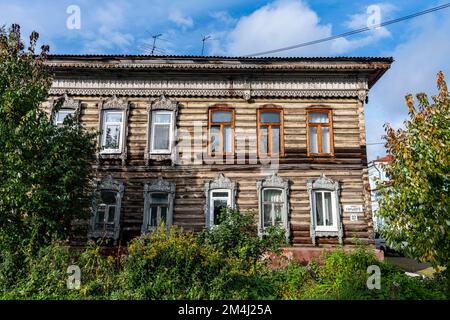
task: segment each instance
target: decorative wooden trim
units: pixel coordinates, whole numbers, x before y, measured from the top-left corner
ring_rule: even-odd
[[[143,222],[141,228],[141,233],[143,234],[150,231],[146,228],[148,224],[149,215],[147,214],[150,208],[151,204],[151,195],[154,193],[168,193],[168,210],[166,220],[166,226],[169,227],[173,224],[173,220],[174,202],[176,189],[176,185],[175,183],[162,178],[160,175],[157,179],[151,180],[144,184],[144,203]]]
[[[106,100],[103,100],[98,104],[100,108],[99,121],[99,131],[100,133],[97,140],[99,148],[99,152],[97,154],[97,162],[98,164],[100,159],[121,159],[122,166],[125,166],[128,153],[127,147],[128,131],[128,125],[129,113],[131,105],[124,97],[123,99],[116,97],[118,96],[114,95]],[[113,111],[115,110],[123,112],[123,123],[122,132],[123,132],[121,141],[122,145],[120,153],[103,153],[100,149],[103,136],[103,120],[105,111]]]
[[[340,194],[340,186],[338,181],[335,181],[327,177],[322,173],[317,180],[309,179],[307,182],[307,188],[309,197],[310,205],[310,234],[312,241],[313,245],[316,245],[316,237],[339,237],[339,243],[343,245],[343,226],[341,217]],[[314,211],[313,201],[315,201],[313,195],[315,190],[326,190],[335,193],[335,205],[336,215],[337,231],[316,231],[316,219]]]
[[[284,149],[284,111],[281,106],[269,105],[264,105],[257,109],[257,156],[260,157],[260,130],[261,126],[268,127],[268,133],[267,137],[268,141],[268,151],[267,155],[272,156],[277,155],[283,158],[285,154]],[[271,135],[272,126],[280,126],[280,147],[279,145],[280,152],[277,154],[272,154],[272,133]],[[280,122],[267,123],[261,124],[261,112],[276,112],[280,113]]]
[[[210,194],[212,190],[221,189],[225,189],[230,191],[230,204],[231,208],[235,207],[237,193],[238,183],[226,177],[220,172],[214,180],[210,180],[205,183],[205,196],[206,202],[204,206],[205,218],[205,227],[211,227],[210,214]]]
[[[109,238],[113,239],[116,245],[120,233],[121,205],[124,192],[124,183],[114,179],[110,174],[101,180],[97,182],[96,196],[93,201],[92,209],[92,213],[90,221],[90,227],[88,233],[88,238]],[[116,192],[116,206],[115,210],[114,231],[103,231],[95,230],[95,220],[97,211],[98,203],[98,199],[101,199],[101,191],[111,191]]]
[[[73,110],[74,112],[74,116],[77,121],[79,120],[81,108],[81,101],[79,100],[75,100],[66,93],[65,93],[61,96],[55,99],[49,103],[50,121],[54,122],[54,121],[56,114],[56,106],[57,108],[59,103],[60,105],[58,111],[65,110]]]
[[[229,105],[214,105],[208,109],[208,142],[207,140],[208,148],[208,156],[226,156],[235,154],[235,109],[228,106]],[[211,127],[214,126],[220,126],[220,148],[221,152],[212,154],[211,145],[212,147],[211,140],[212,137],[211,132]],[[231,143],[232,141],[232,152],[224,152],[224,148],[223,127],[225,126],[231,126],[232,134]],[[212,122],[212,114],[215,112],[231,112],[232,117],[231,122]]]
[[[258,208],[259,212],[258,225],[258,232],[260,236],[264,235],[264,225],[263,218],[262,214],[263,210],[262,204],[263,200],[263,190],[269,188],[278,189],[282,190],[282,196],[284,203],[284,210],[282,213],[283,228],[284,227],[286,231],[286,237],[289,241],[290,235],[290,223],[289,219],[290,209],[289,196],[290,188],[289,190],[290,181],[275,174],[272,175],[261,180],[257,180],[256,186],[258,198]]]
[[[306,131],[307,153],[307,157],[334,157],[334,137],[333,128],[332,109],[327,107],[325,108],[314,107],[306,109]],[[309,128],[312,126],[317,127],[318,150],[322,151],[322,138],[321,131],[322,127],[329,127],[330,137],[330,153],[321,153],[323,152],[315,153],[310,153],[310,137]],[[318,123],[309,123],[309,113],[324,113],[328,114],[328,124]]]
[[[166,97],[164,93],[159,96],[159,98],[150,102],[147,108],[147,126],[146,133],[147,137],[144,158],[147,166],[151,165],[150,164],[150,160],[160,161],[167,160],[171,160],[173,165],[175,164],[177,155],[176,145],[177,135],[177,121],[179,106],[178,102],[167,97]],[[172,112],[172,133],[171,131],[172,138],[170,142],[170,153],[152,153],[151,148],[152,112],[159,110],[164,111],[168,111]]]

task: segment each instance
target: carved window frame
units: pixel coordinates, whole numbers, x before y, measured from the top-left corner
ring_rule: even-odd
[[[205,226],[208,228],[213,226],[212,222],[214,217],[213,216],[214,213],[211,210],[211,195],[213,191],[225,191],[225,190],[229,192],[230,204],[230,208],[234,209],[236,205],[237,188],[238,186],[237,182],[232,180],[220,173],[212,180],[207,181],[205,184],[205,196],[206,202],[204,207],[205,217]]]
[[[159,98],[149,103],[149,105],[147,108],[147,131],[146,129],[147,138],[145,154],[146,165],[150,165],[150,160],[160,161],[167,160],[172,160],[172,164],[175,163],[176,157],[176,148],[177,126],[177,119],[179,107],[179,103],[169,98],[162,94]],[[154,111],[164,111],[171,112],[172,116],[171,121],[170,137],[169,148],[170,152],[165,152],[153,151],[151,145],[153,139],[152,134],[153,130],[152,115]]]
[[[208,113],[208,156],[218,156],[235,155],[235,109],[230,107],[226,105],[216,105],[209,108]],[[220,146],[221,152],[212,153],[211,147],[212,147],[211,141],[212,137],[212,129],[211,131],[212,126],[220,126]],[[226,126],[231,126],[231,152],[224,152],[224,144],[223,127]],[[231,112],[231,122],[213,122],[212,117],[214,112]]]
[[[330,157],[334,156],[334,143],[333,122],[333,118],[332,109],[327,107],[328,108],[320,108],[314,107],[306,109],[306,125],[307,157]],[[329,127],[330,142],[329,140],[330,148],[330,153],[325,153],[321,152],[315,153],[311,153],[310,148],[310,127],[317,127],[317,144],[318,150],[322,151],[322,136],[321,131],[323,127]],[[310,123],[309,116],[310,118],[310,113],[323,113],[328,115],[328,123]]]
[[[121,212],[122,202],[124,191],[124,183],[117,180],[110,175],[108,175],[97,183],[97,187],[96,194],[93,201],[92,209],[92,213],[90,221],[90,226],[88,236],[90,238],[108,238],[113,239],[116,244],[119,237],[120,231],[120,226]],[[115,212],[114,227],[114,231],[106,230],[96,230],[96,223],[98,208],[101,204],[101,191],[110,191],[116,193],[115,197],[116,203]]]
[[[173,223],[174,199],[175,199],[176,185],[175,183],[165,179],[158,177],[157,179],[151,180],[144,184],[144,203],[143,222],[141,228],[141,233],[144,234],[152,231],[151,229],[147,228],[149,223],[151,206],[152,194],[167,194],[168,198],[168,207],[166,219],[166,227],[169,228]]]
[[[343,244],[343,236],[342,213],[340,203],[340,187],[339,182],[326,177],[326,175],[322,173],[318,179],[309,179],[307,182],[307,188],[309,197],[310,205],[310,234],[312,241],[313,245],[316,245],[316,237],[338,237],[340,244]],[[316,224],[315,205],[315,191],[326,191],[331,192],[332,197],[333,208],[334,212],[334,216],[336,220],[336,230],[322,230],[318,229]]]
[[[261,156],[260,148],[261,130],[262,127],[266,127],[267,129],[268,148],[266,156],[284,156],[285,152],[284,151],[284,111],[281,106],[271,105],[265,105],[257,109],[257,155]],[[280,141],[279,142],[279,153],[272,153],[272,126],[279,126],[280,130],[279,137]],[[261,113],[265,112],[274,112],[279,113],[280,120],[279,122],[261,123]]]
[[[282,217],[282,225],[286,232],[286,238],[289,239],[290,237],[290,223],[289,218],[290,210],[289,195],[290,191],[289,184],[290,186],[290,181],[275,174],[274,174],[256,182],[256,186],[258,198],[258,208],[259,212],[258,223],[258,232],[261,237],[266,234],[264,226],[263,215],[263,198],[264,190],[269,189],[274,189],[282,191],[283,206]]]
[[[61,126],[62,122],[58,124],[57,119],[58,113],[62,111],[66,111],[70,112],[77,122],[79,120],[81,108],[81,100],[74,100],[71,96],[70,98],[66,92],[64,95],[56,99],[50,104],[50,108],[51,120],[56,126]],[[61,106],[56,111],[57,104],[61,104]]]
[[[127,148],[128,130],[128,122],[130,107],[130,103],[124,98],[118,98],[115,94],[112,97],[102,101],[100,104],[99,127],[100,134],[98,136],[98,145],[100,149],[98,153],[98,159],[121,159],[122,165],[123,167],[126,162],[128,152]],[[113,111],[122,112],[122,132],[120,144],[121,144],[120,152],[116,152],[112,153],[108,152],[104,152],[101,150],[103,137],[104,134],[103,130],[104,120],[104,114],[108,111]]]

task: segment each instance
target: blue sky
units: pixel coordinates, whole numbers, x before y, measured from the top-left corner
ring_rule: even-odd
[[[146,54],[151,43],[151,35],[162,33],[161,40],[157,42],[157,54],[185,54],[200,55],[202,46],[201,37],[208,34],[212,38],[206,42],[205,55],[243,55],[318,39],[366,26],[368,17],[367,8],[374,5],[380,8],[382,22],[446,3],[443,1],[366,1],[306,0],[243,1],[239,0],[218,1],[204,0],[174,0],[170,1],[154,0],[105,1],[72,0],[66,1],[36,0],[32,1],[18,0],[12,1],[0,0],[0,24],[20,23],[25,36],[33,30],[39,31],[42,42],[50,45],[51,53]],[[321,44],[280,53],[276,56],[393,56],[396,61],[391,69],[371,91],[366,109],[368,143],[380,142],[384,131],[382,125],[388,121],[398,128],[406,117],[404,94],[424,91],[431,94],[435,92],[435,75],[440,69],[449,75],[450,40],[450,7],[441,11],[351,37]],[[67,9],[71,4],[80,7],[80,29],[68,29],[66,23],[69,16]],[[369,160],[385,153],[382,145],[368,145]]]

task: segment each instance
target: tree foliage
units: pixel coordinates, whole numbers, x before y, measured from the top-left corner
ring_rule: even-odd
[[[19,25],[12,25],[11,29],[0,28],[0,217],[0,244],[3,250],[21,248],[36,250],[38,246],[49,242],[53,238],[64,239],[70,234],[72,220],[84,217],[87,211],[92,171],[91,166],[95,150],[93,134],[84,132],[80,124],[74,119],[68,118],[61,127],[55,126],[41,105],[47,98],[52,79],[51,73],[44,64],[49,48],[43,45],[39,53],[36,53],[37,33],[33,32],[30,37],[29,46],[26,50],[21,38]],[[56,108],[61,106],[61,100]]]
[[[390,182],[380,186],[379,213],[386,221],[383,234],[390,242],[406,244],[406,252],[422,261],[432,263],[435,268],[446,267],[448,272],[450,264],[450,204],[449,199],[450,173],[450,116],[449,111],[450,99],[446,83],[442,71],[437,78],[438,95],[432,97],[432,104],[428,99],[427,95],[423,93],[417,95],[418,104],[416,105],[411,95],[406,96],[406,103],[409,110],[409,119],[405,121],[403,129],[395,130],[387,124],[386,129],[386,135],[388,151],[395,160],[385,166],[385,170]]]

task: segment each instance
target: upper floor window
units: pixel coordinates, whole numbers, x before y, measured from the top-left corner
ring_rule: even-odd
[[[283,120],[283,113],[282,109],[258,109],[258,154],[271,156],[276,155],[282,155],[284,152]]]
[[[64,120],[69,116],[78,117],[81,105],[81,102],[70,97],[66,93],[64,95],[55,100],[50,106],[50,111],[52,115],[54,124],[60,128],[63,124]]]
[[[234,208],[237,189],[237,183],[224,176],[223,174],[219,174],[216,178],[205,183],[206,204],[205,208],[206,226],[209,227],[220,224],[223,218],[222,215],[224,209],[229,208]]]
[[[70,116],[74,116],[75,112],[75,110],[73,109],[60,109],[56,114],[54,120],[55,125],[59,127],[62,126],[64,121],[66,117]]]
[[[151,120],[151,149],[150,147],[151,153],[171,153],[171,146],[173,126],[173,112],[160,110],[156,110],[152,111]]]
[[[121,153],[124,136],[123,134],[124,128],[124,112],[115,110],[105,110],[103,113],[103,117],[102,138],[101,142],[102,152],[107,153]]]
[[[334,153],[333,139],[332,122],[332,111],[327,109],[328,110],[320,109],[315,109],[313,110],[308,110],[307,115],[308,155],[327,156],[332,156]]]
[[[210,154],[217,154],[221,155],[234,153],[234,110],[232,109],[215,108],[209,110],[209,148]]]
[[[172,226],[173,216],[173,206],[175,194],[175,184],[160,177],[158,179],[150,181],[144,185],[144,214],[142,228],[142,233],[151,232],[161,225],[168,227]]]

